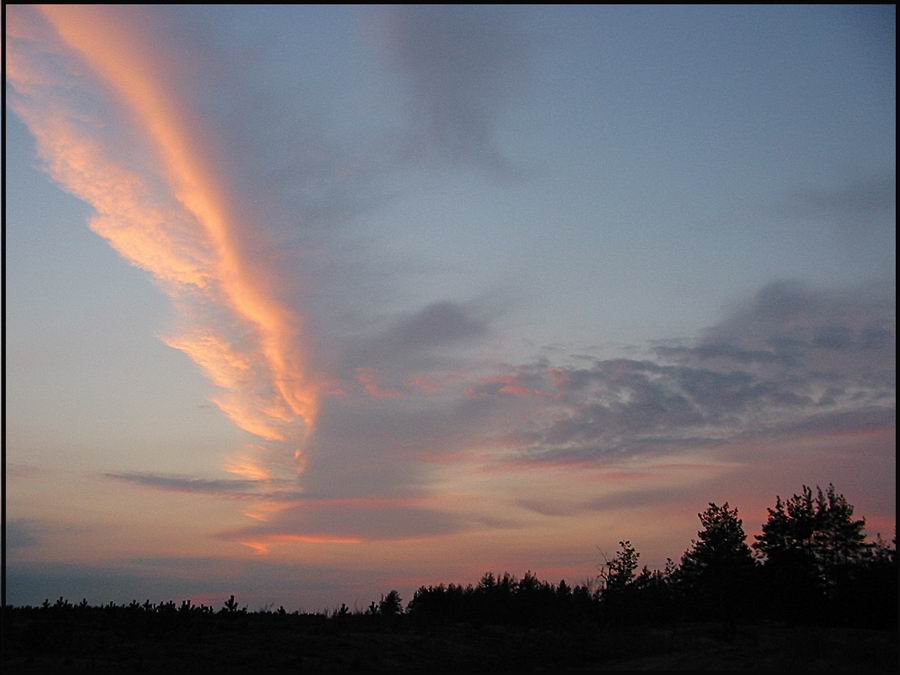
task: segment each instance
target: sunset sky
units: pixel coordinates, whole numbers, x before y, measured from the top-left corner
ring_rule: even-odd
[[[865,518],[869,535],[895,536],[895,182],[895,6],[683,7],[72,6],[7,6],[6,254],[7,601],[34,604],[60,596],[93,602],[186,599],[218,605],[232,593],[249,608],[363,606],[395,587],[406,601],[420,584],[475,581],[489,569],[581,584],[622,539],[630,539],[650,568],[680,557],[698,530],[697,514],[712,500],[737,506],[748,534],[757,532],[776,496],[832,481]]]

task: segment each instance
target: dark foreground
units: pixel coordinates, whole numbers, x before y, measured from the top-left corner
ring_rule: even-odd
[[[638,569],[639,554],[628,540],[604,564],[597,580],[574,586],[544,582],[529,572],[522,578],[486,573],[477,585],[421,586],[405,606],[395,589],[363,611],[351,611],[344,605],[332,612],[247,611],[231,596],[220,609],[175,602],[90,606],[86,599],[75,606],[63,598],[34,607],[3,607],[3,665],[6,672],[56,669],[123,672],[270,671],[447,671],[741,670],[898,672],[897,608],[898,604],[896,542],[865,542],[862,520],[852,519],[853,507],[831,486],[825,491],[805,488],[785,502],[778,498],[751,552],[736,509],[712,504],[699,515],[703,528],[678,565],[670,560],[663,570]]]
[[[399,625],[376,628],[292,620],[291,616],[249,614],[224,618],[207,626],[189,625],[167,629],[152,625],[137,634],[127,626],[103,625],[77,620],[54,626],[7,614],[4,629],[3,667],[6,672],[54,669],[129,672],[220,670],[225,671],[505,671],[676,670],[856,670],[864,672],[896,672],[898,667],[897,631],[840,627],[787,626],[770,623],[740,626],[729,636],[716,623],[617,629],[586,625],[557,629],[461,624],[427,628]]]

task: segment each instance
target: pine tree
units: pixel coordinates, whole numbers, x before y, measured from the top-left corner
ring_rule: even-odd
[[[705,512],[698,514],[703,528],[698,533],[698,540],[692,542],[692,547],[682,558],[682,574],[688,577],[704,577],[727,576],[753,569],[753,561],[751,552],[745,541],[746,535],[743,530],[742,522],[737,516],[737,509],[730,510],[727,502],[721,506],[711,503]]]
[[[677,576],[680,589],[690,608],[702,615],[714,616],[722,620],[733,631],[737,615],[747,613],[751,607],[748,601],[754,591],[756,567],[750,549],[745,541],[746,537],[736,509],[730,509],[727,502],[721,506],[711,503],[703,513],[698,514],[703,528],[698,533],[698,539],[692,542],[692,547],[685,553]]]
[[[776,496],[775,509],[767,509],[769,516],[753,546],[764,563],[769,578],[782,580],[781,586],[794,586],[795,590],[812,585],[821,593],[828,595],[846,574],[865,559],[870,545],[866,544],[864,530],[865,520],[852,518],[854,509],[842,494],[837,493],[833,483],[824,491],[817,486],[815,499],[810,487],[804,485],[800,494],[794,494],[786,503]]]

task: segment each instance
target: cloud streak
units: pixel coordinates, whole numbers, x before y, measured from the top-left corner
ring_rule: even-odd
[[[204,479],[195,477],[179,475],[168,475],[140,472],[125,472],[121,473],[106,473],[104,477],[114,480],[157,489],[179,492],[251,499],[257,499],[266,494],[260,488],[271,488],[275,486],[285,486],[285,481],[266,479],[261,480],[241,479]]]
[[[210,398],[239,428],[266,440],[301,445],[316,422],[320,393],[310,370],[302,316],[279,297],[267,257],[250,253],[265,250],[265,223],[239,218],[226,181],[217,170],[213,150],[202,143],[198,119],[167,83],[178,78],[180,66],[159,49],[152,36],[159,28],[142,7],[47,6],[39,8],[17,7],[10,12],[9,73],[12,106],[34,134],[42,160],[54,180],[95,208],[90,227],[132,264],[150,272],[178,307],[183,330],[165,338],[166,344],[187,354],[218,389]],[[258,243],[253,249],[242,244],[250,237]]]

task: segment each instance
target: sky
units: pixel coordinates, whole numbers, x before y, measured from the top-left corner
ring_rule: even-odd
[[[7,599],[17,605],[60,596],[92,602],[187,599],[217,606],[232,593],[251,609],[361,607],[393,588],[407,601],[420,585],[475,582],[489,570],[582,584],[626,538],[653,569],[686,551],[709,501],[736,505],[751,538],[778,496],[833,482],[864,517],[869,536],[895,537],[896,245],[895,6],[624,7],[598,6],[10,6],[6,26],[6,405]]]

